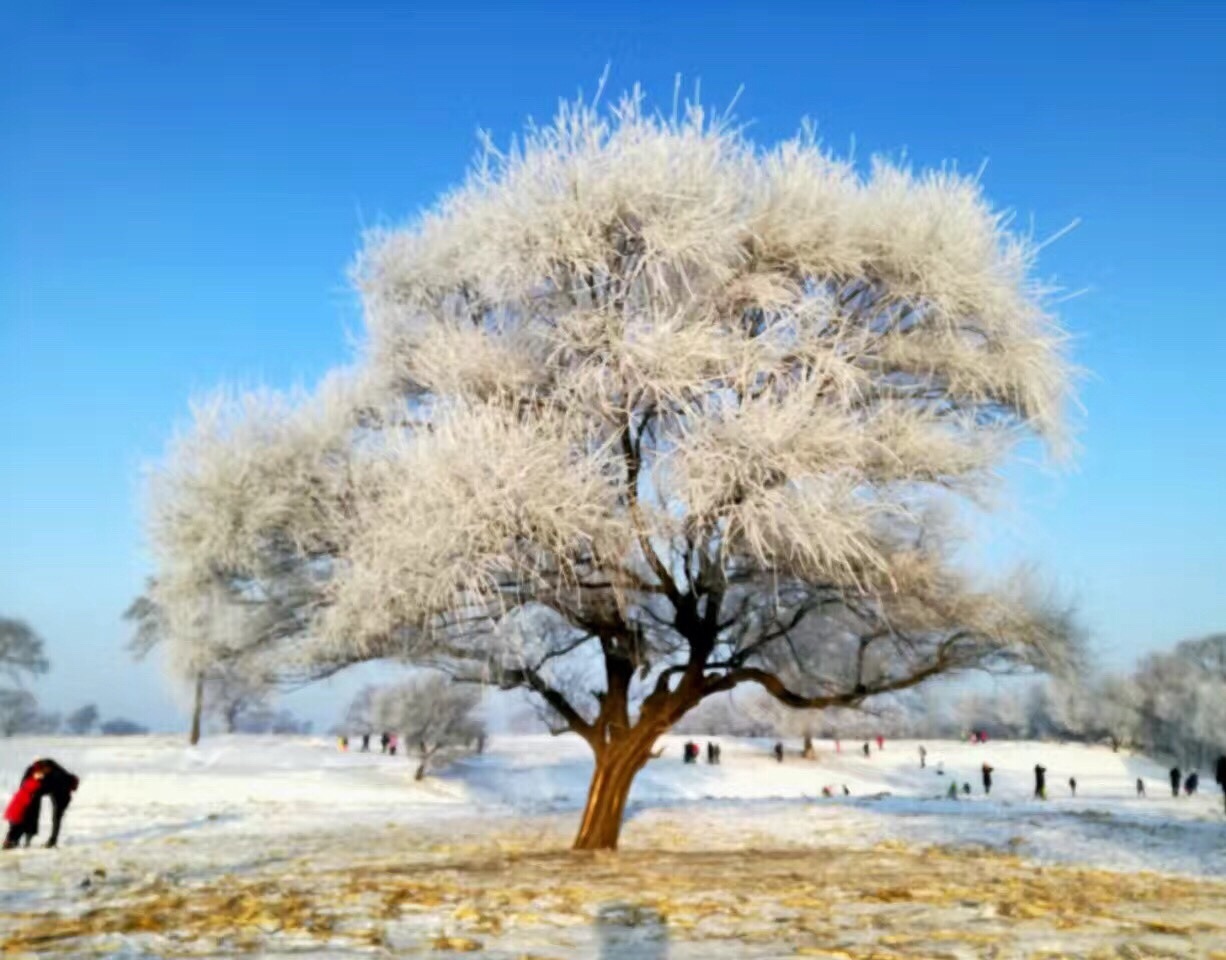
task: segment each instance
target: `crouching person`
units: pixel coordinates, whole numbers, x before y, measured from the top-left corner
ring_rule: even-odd
[[[42,793],[50,798],[52,806],[52,826],[51,833],[46,844],[47,849],[57,847],[63,817],[80,783],[79,778],[69,772],[55,761],[50,759],[42,759],[35,762],[30,769],[41,767],[43,774],[43,786]]]
[[[52,830],[45,847],[56,848],[64,815],[79,784],[79,778],[69,772],[54,760],[44,758],[37,760],[26,769],[18,793],[22,793],[28,783],[35,783],[31,799],[24,812],[20,832],[15,841],[24,833],[27,845],[39,829],[41,800],[44,795],[50,798],[52,807]]]
[[[27,847],[38,829],[38,815],[42,792],[43,771],[29,768],[23,776],[17,790],[11,798],[4,815],[8,828],[3,845],[3,849],[10,849],[18,846],[24,838]]]

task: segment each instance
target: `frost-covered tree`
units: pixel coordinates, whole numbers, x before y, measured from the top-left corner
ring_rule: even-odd
[[[99,720],[99,711],[95,704],[87,704],[70,713],[65,719],[64,725],[66,730],[73,735],[81,735],[88,734],[97,724]]]
[[[319,675],[365,659],[394,658],[532,693],[593,751],[595,766],[575,847],[614,848],[631,785],[658,737],[709,696],[752,684],[793,709],[851,706],[960,670],[1046,663],[1063,655],[1071,636],[1065,615],[1040,602],[1022,579],[987,585],[960,572],[933,516],[949,505],[979,500],[1011,447],[1028,436],[1059,446],[1068,376],[1059,330],[1030,271],[1036,248],[984,200],[978,181],[947,169],[919,174],[882,160],[865,173],[825,152],[808,132],[771,148],[754,145],[734,123],[693,106],[671,116],[651,114],[636,93],[606,111],[583,103],[563,107],[553,125],[531,128],[508,153],[488,146],[466,182],[409,227],[373,234],[353,271],[364,302],[367,336],[358,364],[326,379],[314,395],[218,397],[196,408],[193,426],[174,441],[152,487],[151,532],[158,559],[159,600],[190,642],[203,597],[270,606],[280,648],[303,673]]]
[[[374,701],[379,688],[375,685],[366,685],[355,694],[336,729],[340,733],[347,735],[359,735],[372,734],[376,728],[374,716]]]
[[[485,734],[484,725],[475,714],[479,706],[479,692],[472,687],[455,685],[447,678],[435,673],[416,675],[403,682],[376,690],[372,703],[372,718],[378,728],[396,733],[401,737],[406,755],[411,752],[419,760],[414,779],[423,779],[431,762],[444,755],[463,749],[472,749]]]
[[[150,580],[144,593],[137,597],[123,614],[135,627],[128,649],[139,661],[160,645],[166,648],[169,668],[176,676],[187,680],[194,689],[189,743],[199,742],[204,714],[207,710],[220,719],[226,732],[235,732],[241,712],[262,707],[273,692],[275,678],[265,659],[278,626],[281,608],[218,589],[203,591],[170,610],[161,603],[157,580]]]
[[[1207,637],[1183,641],[1171,651],[1150,655],[1138,667],[1134,678],[1141,739],[1153,750],[1177,757],[1184,763],[1208,764],[1223,750],[1223,733],[1226,729],[1226,634],[1215,634]]]
[[[246,734],[304,735],[311,733],[312,722],[297,718],[292,711],[284,708],[275,709],[264,702],[243,711],[237,716],[235,723],[235,731]]]
[[[243,658],[221,660],[205,672],[205,688],[204,699],[207,711],[220,721],[225,733],[236,733],[249,714],[261,712],[270,708],[268,702],[274,691],[273,677],[258,664]]]

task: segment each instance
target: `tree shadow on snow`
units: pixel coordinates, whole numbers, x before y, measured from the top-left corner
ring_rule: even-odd
[[[600,905],[594,924],[600,960],[665,960],[669,953],[669,941],[667,924],[663,915],[653,908],[618,901]]]

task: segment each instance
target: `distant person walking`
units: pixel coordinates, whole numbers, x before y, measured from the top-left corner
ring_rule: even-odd
[[[866,741],[863,745],[863,754],[866,758],[870,757],[871,751],[869,742]]]
[[[883,750],[884,746],[884,737],[879,734],[876,738],[877,747],[879,751]]]
[[[1192,797],[1196,792],[1199,784],[1199,776],[1197,771],[1193,771],[1187,777],[1184,784],[1185,794]]]
[[[1224,799],[1224,807],[1226,807],[1226,755],[1220,755],[1216,764],[1216,780],[1222,790]]]
[[[1181,769],[1177,766],[1170,769],[1169,776],[1173,797],[1178,797],[1181,783]]]
[[[1072,796],[1076,797],[1077,783],[1076,778],[1070,777],[1068,782]]]
[[[774,747],[773,750],[777,762],[782,763],[784,758],[784,748],[782,742],[777,742]]]
[[[1136,794],[1138,798],[1144,798],[1146,795],[1144,782],[1142,778],[1137,778],[1136,783]]]
[[[1035,790],[1034,797],[1040,799],[1046,799],[1046,785],[1045,776],[1048,769],[1042,765],[1036,764],[1034,768],[1035,780]]]
[[[387,754],[388,752],[390,740],[390,736],[387,732],[383,732],[380,739],[381,747],[381,754]]]
[[[361,752],[369,752],[371,735],[370,733],[364,733],[362,736]]]
[[[390,734],[389,737],[388,749],[389,755],[394,756],[396,755],[398,743],[398,738],[396,734]]]
[[[921,744],[918,749],[920,761],[920,768],[923,769],[926,767],[926,759],[927,753],[926,748]]]
[[[982,765],[981,772],[983,788],[986,795],[990,795],[992,784],[992,775],[994,768],[985,762]]]
[[[958,790],[956,781],[951,780],[946,795],[948,799],[958,800]]]

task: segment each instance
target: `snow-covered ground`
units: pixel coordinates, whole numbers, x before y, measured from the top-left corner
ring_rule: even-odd
[[[1204,771],[1197,796],[1172,798],[1166,768],[1146,758],[1078,744],[928,742],[927,768],[919,769],[918,741],[889,741],[866,758],[860,744],[818,742],[818,760],[805,762],[792,748],[781,764],[770,755],[771,741],[724,741],[720,766],[681,764],[683,737],[669,737],[663,754],[640,774],[631,796],[629,834],[637,819],[684,808],[686,819],[708,832],[735,833],[753,828],[769,815],[776,830],[822,830],[871,843],[886,837],[933,843],[971,842],[1015,849],[1032,858],[1122,868],[1226,876],[1226,824],[1221,793]],[[223,736],[204,739],[195,749],[172,737],[0,739],[0,790],[11,794],[24,767],[37,756],[52,756],[84,780],[66,819],[63,851],[189,833],[230,837],[346,827],[363,830],[390,821],[409,824],[453,818],[509,818],[574,810],[581,807],[592,765],[586,745],[574,737],[525,736],[495,738],[485,755],[464,760],[419,784],[412,781],[413,764],[400,757],[338,751],[332,739]],[[1048,800],[1033,800],[1034,764],[1047,766]],[[992,796],[984,797],[979,769],[985,761],[994,767]],[[946,800],[949,782],[970,783],[972,796]],[[1146,798],[1136,797],[1136,778],[1146,782]],[[1067,783],[1077,778],[1076,798]],[[823,786],[836,796],[822,798]]]
[[[591,768],[587,747],[575,737],[500,737],[483,756],[466,759],[419,784],[412,780],[414,764],[401,757],[338,751],[331,739],[238,736],[207,738],[195,749],[172,737],[0,739],[0,790],[11,793],[23,768],[37,756],[51,756],[82,778],[57,850],[7,851],[0,861],[0,939],[5,915],[35,917],[54,909],[86,911],[108,885],[129,895],[171,878],[176,885],[226,876],[265,875],[281,861],[343,866],[348,851],[358,858],[387,852],[410,836],[420,843],[487,843],[504,833],[557,848],[575,824]],[[1145,758],[1083,745],[927,742],[927,768],[920,770],[917,741],[889,741],[866,758],[859,743],[818,742],[818,760],[802,760],[793,744],[783,763],[776,763],[767,741],[724,741],[720,766],[681,764],[683,737],[670,737],[636,782],[623,838],[627,850],[668,846],[729,850],[796,848],[867,849],[887,844],[1006,852],[1032,861],[1203,878],[1226,878],[1226,824],[1222,795],[1204,770],[1199,796],[1172,798],[1165,768]],[[1035,763],[1047,766],[1048,800],[1032,799]],[[992,795],[983,796],[979,771],[985,760],[994,767]],[[949,782],[970,783],[971,797],[945,798]],[[1145,781],[1146,798],[1136,797],[1136,778]],[[1077,796],[1071,796],[1068,778],[1077,779]]]

